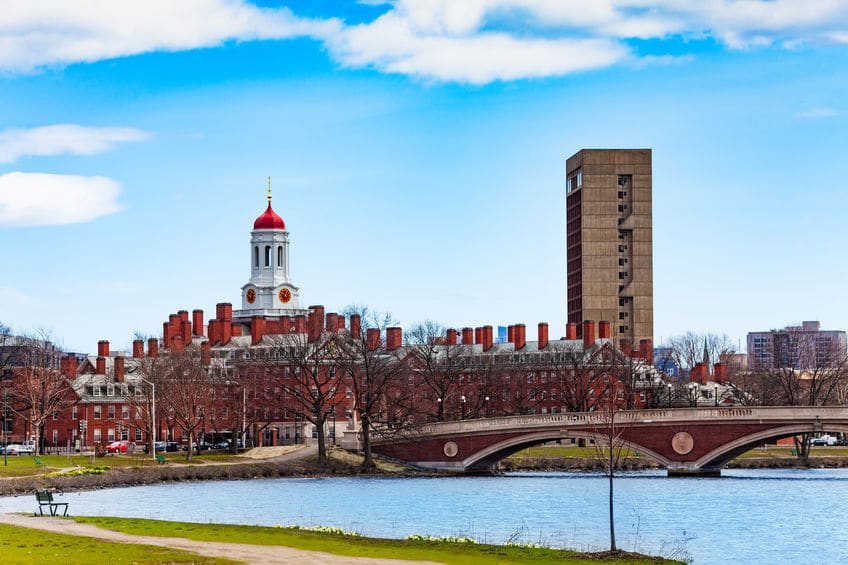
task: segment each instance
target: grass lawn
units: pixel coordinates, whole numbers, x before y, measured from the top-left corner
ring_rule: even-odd
[[[90,538],[73,536],[0,524],[0,551],[3,563],[58,563],[67,564],[100,563],[123,564],[184,563],[223,564],[237,562],[224,559],[217,559],[172,549],[146,545],[111,543]]]
[[[596,558],[583,558],[573,552],[542,548],[511,547],[480,544],[378,539],[331,533],[315,532],[285,528],[187,523],[134,519],[99,517],[73,517],[76,521],[131,534],[170,537],[181,537],[196,540],[263,545],[278,545],[305,550],[320,551],[340,555],[370,558],[386,558],[433,561],[454,565],[467,565],[483,563],[585,565],[612,562]],[[679,563],[675,561],[656,559],[620,558],[613,561],[618,564]]]
[[[43,455],[39,457],[43,465],[39,467],[35,461],[35,457],[30,455],[10,455],[6,456],[5,464],[0,454],[0,478],[38,475],[76,467],[107,466],[111,468],[122,467],[133,467],[154,466],[158,464],[150,456],[143,453],[112,455],[94,458],[93,464],[91,456],[74,455],[70,457],[63,455]],[[219,462],[244,461],[243,458],[227,453],[205,453],[201,456],[194,454],[191,462],[187,460],[185,452],[166,453],[166,461],[175,463],[201,465],[208,462]]]

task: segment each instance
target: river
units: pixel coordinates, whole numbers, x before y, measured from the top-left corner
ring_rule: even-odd
[[[470,537],[482,542],[503,543],[508,540],[585,550],[605,549],[608,545],[607,480],[603,475],[588,473],[516,473],[500,476],[420,478],[316,478],[168,484],[64,494],[60,499],[69,502],[72,515],[106,515],[202,522],[271,525],[330,525],[376,537],[405,537],[411,534]],[[848,470],[807,470],[725,470],[722,478],[667,478],[662,471],[624,473],[615,480],[618,548],[692,560],[696,564],[848,564]],[[34,496],[0,497],[0,512],[35,510]]]

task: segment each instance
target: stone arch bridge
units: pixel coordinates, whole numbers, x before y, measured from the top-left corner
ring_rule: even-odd
[[[615,426],[620,428],[624,444],[666,467],[669,475],[720,475],[720,469],[729,460],[762,443],[803,433],[828,432],[848,432],[848,407],[715,407],[717,408],[660,409],[619,412],[615,415]],[[526,447],[555,440],[585,438],[603,442],[609,428],[610,414],[601,412],[502,417],[428,424],[393,439],[374,437],[373,452],[425,468],[463,472],[489,470],[501,459]]]

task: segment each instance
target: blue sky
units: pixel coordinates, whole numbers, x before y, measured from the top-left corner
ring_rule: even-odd
[[[159,335],[168,313],[202,307],[210,318],[218,301],[240,302],[240,287],[247,281],[249,229],[265,205],[265,178],[272,176],[275,209],[291,229],[291,272],[304,304],[322,304],[332,312],[354,302],[392,313],[406,327],[429,317],[447,326],[549,322],[555,328],[565,326],[564,168],[566,158],[583,147],[648,147],[653,149],[655,341],[690,330],[726,333],[736,342],[748,332],[816,318],[829,330],[848,327],[844,192],[848,145],[848,1],[505,0],[248,3],[240,0],[188,0],[120,6],[110,2],[13,2],[0,15],[0,320],[20,332],[47,327],[70,350],[91,351],[99,338],[124,347],[136,332]]]

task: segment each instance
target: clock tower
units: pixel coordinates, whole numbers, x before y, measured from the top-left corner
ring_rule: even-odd
[[[299,289],[292,284],[289,273],[289,234],[284,221],[273,209],[271,205],[272,198],[269,178],[267,210],[255,220],[251,233],[250,252],[251,275],[247,284],[242,287],[242,309],[233,313],[235,317],[270,316],[289,316],[302,314],[299,304]]]

